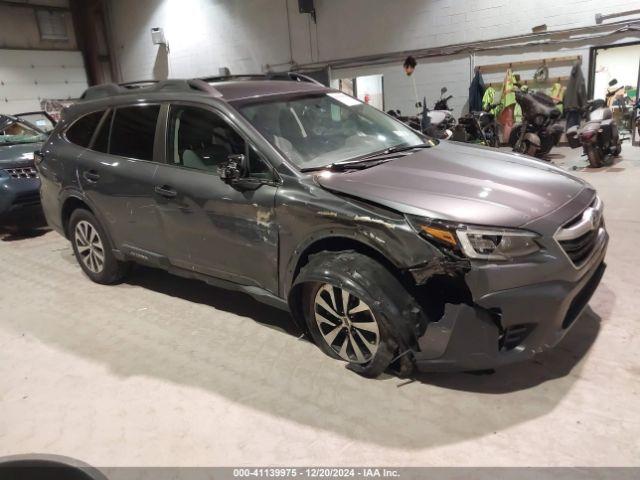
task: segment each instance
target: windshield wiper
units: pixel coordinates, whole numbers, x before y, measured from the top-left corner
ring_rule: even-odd
[[[409,151],[416,149],[429,148],[434,145],[425,143],[422,144],[398,146],[394,146],[360,157],[354,159],[346,160],[319,167],[311,167],[302,169],[301,172],[306,172],[329,169],[329,170],[362,169],[371,167],[399,157],[396,154]]]

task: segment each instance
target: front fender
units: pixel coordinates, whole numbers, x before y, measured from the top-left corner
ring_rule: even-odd
[[[314,184],[295,184],[289,189],[286,184],[279,189],[276,201],[276,215],[280,228],[279,296],[283,299],[287,297],[302,260],[315,248],[324,249],[323,245],[333,242],[334,247],[342,239],[346,244],[346,248],[353,249],[355,244],[363,247],[376,257],[380,257],[399,270],[405,270],[443,255],[438,249],[418,235],[402,214],[366,201],[337,194]]]

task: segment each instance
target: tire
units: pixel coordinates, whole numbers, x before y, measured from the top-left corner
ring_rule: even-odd
[[[531,156],[536,156],[536,148],[530,141],[526,140],[522,140],[521,142],[517,143],[513,150],[515,152]]]
[[[592,146],[587,149],[587,154],[589,165],[593,168],[599,168],[603,166],[604,160],[604,156],[600,148],[594,147]]]
[[[371,258],[354,251],[328,252],[324,251],[312,256],[309,262],[301,271],[298,278],[315,279],[303,284],[301,299],[301,308],[307,328],[317,346],[327,355],[347,362],[347,368],[366,377],[378,377],[393,363],[394,373],[404,376],[411,372],[413,365],[408,351],[415,338],[415,326],[423,317],[422,309],[398,280],[383,266]],[[346,309],[343,292],[346,296]]]
[[[614,157],[618,157],[621,153],[622,147],[620,141],[619,144],[618,142],[613,150],[612,154]]]
[[[554,138],[551,136],[546,136],[542,142],[540,149],[536,154],[536,157],[542,158],[550,152],[554,145]]]
[[[101,224],[90,211],[83,209],[76,209],[71,215],[69,222],[69,236],[76,259],[84,272],[92,281],[102,284],[113,284],[122,280],[131,268],[129,263],[119,261],[115,258],[110,240]]]
[[[500,145],[497,129],[493,128],[491,128],[492,135],[489,144],[489,146],[496,148],[498,148]]]
[[[508,143],[511,148],[515,151],[515,147],[519,137],[520,137],[523,126],[522,124],[517,124],[515,125],[514,125],[509,135]]]

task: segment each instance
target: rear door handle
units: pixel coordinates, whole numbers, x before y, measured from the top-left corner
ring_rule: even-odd
[[[99,180],[100,176],[97,171],[93,170],[88,170],[83,173],[83,176],[87,181],[96,183]]]
[[[161,196],[162,196],[166,198],[174,198],[177,196],[177,192],[172,188],[170,186],[164,185],[157,185],[159,186],[155,186],[154,191]]]

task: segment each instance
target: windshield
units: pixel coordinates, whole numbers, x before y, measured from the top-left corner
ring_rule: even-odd
[[[377,109],[339,92],[272,99],[258,103],[245,103],[236,105],[240,112],[277,148],[297,166],[305,169],[324,166],[334,163],[354,159],[394,147],[418,145],[424,144],[426,138],[403,124],[386,115]]]
[[[36,130],[21,122],[17,121],[8,121],[0,123],[0,145],[41,142],[46,140],[46,134]]]

